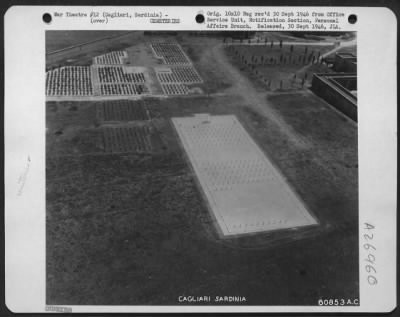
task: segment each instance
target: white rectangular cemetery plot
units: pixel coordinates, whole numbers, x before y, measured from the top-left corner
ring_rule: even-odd
[[[110,65],[115,65],[122,64],[124,63],[124,59],[128,57],[127,52],[123,51],[112,51],[112,52],[104,54],[104,55],[97,56],[93,58],[93,64]]]
[[[89,96],[93,95],[93,90],[91,68],[90,66],[65,66],[46,72],[46,96]]]
[[[233,115],[211,116],[198,114],[193,117],[173,118],[172,120],[186,151],[210,206],[224,235],[226,236],[312,225],[318,224],[305,208],[303,204],[273,165]]]

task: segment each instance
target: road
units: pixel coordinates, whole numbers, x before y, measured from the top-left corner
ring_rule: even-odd
[[[293,131],[272,108],[268,105],[267,98],[267,92],[261,92],[257,90],[247,77],[242,74],[228,59],[226,54],[224,51],[224,44],[218,44],[211,49],[203,58],[209,59],[213,60],[225,69],[226,75],[233,79],[232,82],[234,83],[231,87],[224,91],[225,94],[232,95],[238,95],[243,98],[246,104],[254,109],[277,124],[282,132],[284,132],[290,139],[295,141],[298,146],[307,148],[310,146],[308,141]]]

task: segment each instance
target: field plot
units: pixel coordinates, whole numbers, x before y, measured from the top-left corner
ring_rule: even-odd
[[[180,65],[191,64],[190,60],[188,58],[183,51],[179,45],[180,44],[172,43],[152,43],[151,46],[156,56],[156,57],[161,58],[163,59],[165,64],[174,65]]]
[[[164,94],[169,95],[185,95],[189,94],[189,89],[186,85],[178,83],[174,83],[176,84],[161,84]]]
[[[224,235],[232,235],[289,228],[317,224],[316,220],[309,214],[303,205],[279,173],[240,124],[236,117],[231,115],[220,116],[197,115],[193,117],[177,118],[172,119],[188,155],[211,208]]]
[[[194,67],[188,66],[178,66],[168,69],[157,69],[157,77],[160,83],[188,83],[186,84],[202,83],[203,81],[200,76],[197,72]]]
[[[143,85],[137,84],[122,83],[118,84],[101,84],[100,87],[100,91],[101,95],[106,95],[110,96],[111,95],[115,96],[120,95],[126,96],[127,95],[138,95],[142,94],[145,90]]]
[[[161,85],[162,90],[165,95],[187,95],[190,91],[187,85],[194,84],[199,84],[203,82],[202,78],[200,76],[197,72],[195,68],[191,66],[176,66],[168,68],[156,68],[156,75],[158,80]]]
[[[144,73],[140,72],[134,72],[130,73],[126,72],[124,68],[120,66],[105,66],[101,67],[97,67],[98,75],[100,83],[144,83],[145,81]]]
[[[147,126],[139,127],[134,126],[132,127],[128,127],[107,127],[103,129],[104,151],[113,153],[132,152],[147,152],[152,150],[150,135],[150,130]]]
[[[124,60],[128,57],[127,53],[124,51],[112,51],[114,52],[107,53],[93,58],[93,64],[109,65],[113,65],[124,64]]]
[[[46,72],[46,96],[88,96],[93,94],[93,90],[91,78],[91,67],[85,66],[68,66]]]
[[[114,101],[100,102],[96,104],[96,115],[99,121],[105,122],[110,121],[128,121],[147,120],[148,118],[146,111],[142,103],[138,103],[133,101],[125,100],[116,100]]]

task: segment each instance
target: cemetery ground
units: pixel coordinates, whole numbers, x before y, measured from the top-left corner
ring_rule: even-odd
[[[250,70],[241,70],[241,66],[222,44],[221,38],[201,37],[192,38],[182,36],[179,42],[202,78],[203,94],[161,98],[150,97],[119,101],[54,101],[46,103],[47,261],[47,304],[72,305],[176,305],[178,296],[245,296],[248,305],[317,305],[318,299],[335,298],[358,299],[358,189],[357,126],[304,87],[269,91]],[[277,167],[319,222],[317,227],[268,232],[223,239],[217,235],[214,222],[171,121],[171,117],[184,117],[195,113],[234,114],[260,147]]]

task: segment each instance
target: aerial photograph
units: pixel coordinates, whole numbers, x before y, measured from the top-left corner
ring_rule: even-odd
[[[46,31],[45,107],[46,118],[46,305],[188,305],[318,306],[335,299],[348,306],[359,306],[358,190],[357,65],[357,33],[351,32],[162,31]]]

